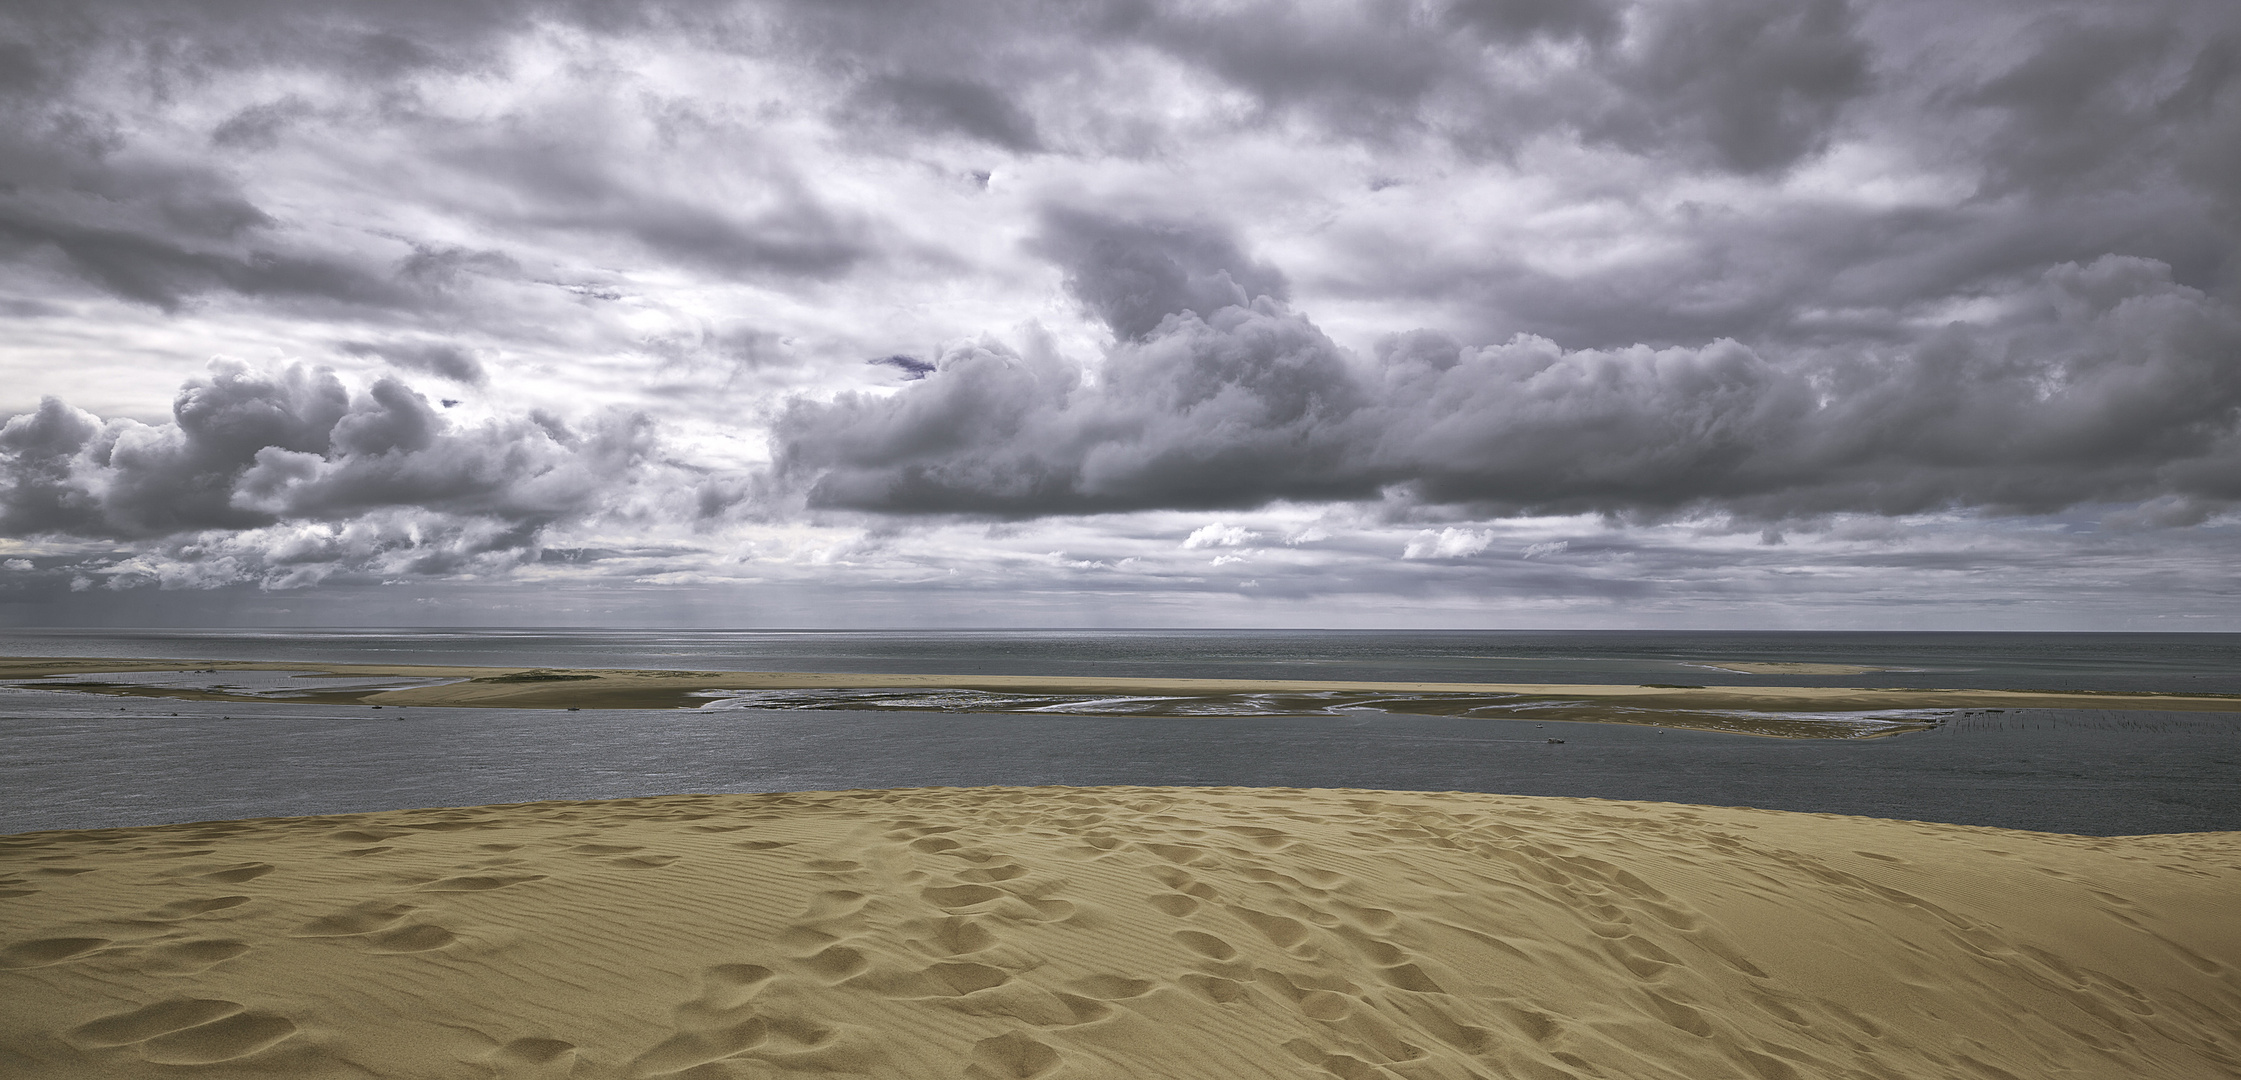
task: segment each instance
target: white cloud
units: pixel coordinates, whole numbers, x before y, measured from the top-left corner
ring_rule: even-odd
[[[1472,530],[1448,527],[1435,532],[1430,530],[1421,531],[1409,540],[1403,550],[1402,558],[1411,560],[1437,558],[1444,559],[1474,556],[1484,551],[1494,543],[1496,535],[1490,530]]]
[[[1191,549],[1218,547],[1236,547],[1245,545],[1259,539],[1261,534],[1241,527],[1216,522],[1201,527],[1191,533],[1182,543],[1182,548]]]

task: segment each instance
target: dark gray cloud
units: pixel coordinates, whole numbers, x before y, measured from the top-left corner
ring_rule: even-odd
[[[388,377],[353,395],[331,372],[297,365],[272,372],[225,360],[179,390],[168,425],[101,419],[52,397],[0,428],[0,535],[148,542],[178,558],[221,548],[243,573],[321,573],[384,556],[415,573],[442,572],[445,566],[503,551],[532,558],[542,529],[609,510],[654,451],[650,426],[643,416],[609,415],[584,428],[538,412],[464,427],[446,422],[417,392]]]
[[[891,367],[900,371],[905,379],[914,381],[925,377],[937,369],[936,364],[908,355],[897,354],[868,360],[868,364]]]
[[[888,114],[901,124],[931,131],[957,133],[1015,151],[1029,152],[1043,149],[1034,119],[993,86],[976,80],[947,75],[909,73],[879,76],[863,82],[856,94],[858,108]]]
[[[342,342],[336,347],[349,355],[378,357],[399,367],[435,375],[468,385],[481,386],[487,381],[487,374],[479,360],[469,351],[451,343],[422,341],[395,341],[386,343]]]
[[[1568,351],[1542,338],[1472,349],[1432,332],[1395,337],[1372,365],[1346,355],[1303,316],[1268,298],[1219,306],[1157,289],[1122,293],[1164,297],[1109,316],[1124,339],[1092,373],[1056,356],[1019,356],[981,345],[952,352],[933,375],[889,397],[845,396],[830,404],[798,404],[778,427],[781,470],[806,485],[811,504],[898,513],[965,512],[1017,517],[1164,507],[1254,506],[1274,500],[1367,499],[1381,492],[1500,514],[1597,512],[1645,517],[1705,507],[1766,519],[1842,512],[1900,514],[1949,509],[2039,513],[2083,502],[2230,499],[2241,403],[2241,311],[2171,280],[2167,265],[2112,255],[2085,265],[2062,264],[2008,299],[2006,316],[1863,352],[1762,351],[1729,339],[1698,347]],[[1125,276],[1142,258],[1137,247],[1052,244],[1050,250],[1079,258],[1068,278],[1094,308],[1112,278],[1095,260],[1108,249]],[[1093,230],[1061,217],[1060,235],[1136,235],[1115,224]]]
[[[0,106],[0,250],[19,265],[45,263],[118,297],[170,310],[195,295],[216,290],[279,300],[326,298],[357,304],[391,304],[404,300],[403,291],[380,275],[329,254],[292,250],[284,239],[271,235],[275,221],[224,172],[206,167],[133,157],[111,122],[49,101]]]
[[[1246,256],[1226,230],[1207,222],[1133,220],[1058,205],[1044,210],[1041,232],[1030,247],[1066,270],[1067,289],[1122,339],[1143,339],[1171,316],[1195,314],[1203,318],[1228,307],[1249,305],[1258,297],[1288,300],[1288,285],[1281,271]]]
[[[1999,123],[1988,155],[1998,186],[2061,189],[2135,154],[2213,105],[2226,79],[2233,40],[2189,41],[2178,26],[2154,20],[2080,21],[2072,12],[2049,14],[2028,31],[2031,50],[2011,66],[1957,95],[1958,105],[1991,111]]]
[[[314,108],[300,97],[288,96],[276,100],[246,107],[236,113],[212,130],[210,140],[213,146],[228,149],[264,150],[276,147],[281,131],[312,114]]]
[[[1452,23],[1473,28],[1496,40],[1510,42],[1540,38],[1556,41],[1579,41],[1602,47],[1614,42],[1622,29],[1620,4],[1606,0],[1458,0],[1446,12]]]
[[[1650,27],[1637,55],[1614,66],[1609,75],[1626,93],[1622,103],[1588,123],[1588,132],[1634,149],[1701,148],[1728,170],[1755,173],[1785,168],[1822,149],[1844,106],[1869,88],[1869,53],[1847,0],[1700,0],[1694,3],[1659,5],[1641,10]]]
[[[1737,543],[1751,566],[1887,566],[1862,553],[1948,509],[1954,543],[1887,564],[1908,575],[2177,552],[2162,571],[2201,565],[2240,503],[2241,8],[2212,0],[1944,5],[1912,0],[1528,0],[923,5],[876,0],[594,4],[573,0],[26,0],[0,7],[0,311],[18,413],[0,433],[0,531],[49,582],[275,583],[505,572],[554,542],[603,555],[538,565],[615,574],[792,573],[997,582],[1030,555],[1059,591],[1067,574],[1145,575],[1126,589],[1441,595],[1470,580],[1653,597],[1624,567],[1714,584]],[[222,365],[185,387],[162,423],[163,393],[222,343],[261,355],[325,356],[343,371]],[[2116,537],[2106,549],[1976,541],[2074,527]],[[1235,546],[1178,549],[1219,507]],[[1566,514],[1618,523],[1601,539],[1547,532]],[[1745,529],[1726,540],[1674,537],[1706,519]],[[449,390],[434,409],[407,381]]]

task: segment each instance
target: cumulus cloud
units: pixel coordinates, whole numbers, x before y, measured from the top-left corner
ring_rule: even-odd
[[[1067,289],[1118,336],[1129,341],[1146,339],[1169,317],[1193,315],[1203,319],[1226,308],[1250,305],[1256,298],[1287,299],[1289,286],[1279,270],[1248,257],[1227,230],[1211,222],[1140,220],[1055,205],[1044,208],[1041,231],[1030,247],[1065,269]]]
[[[649,422],[642,416],[608,413],[580,426],[540,412],[460,427],[443,420],[421,395],[395,378],[382,378],[354,394],[330,371],[297,364],[271,371],[223,358],[177,392],[170,423],[151,425],[128,419],[104,420],[52,397],[0,428],[0,535],[140,542],[167,553],[162,572],[129,560],[103,572],[113,579],[145,579],[175,586],[271,573],[279,583],[344,567],[388,566],[423,574],[532,556],[545,527],[610,511],[627,485],[645,474],[653,447]]]
[[[1017,151],[1033,151],[1043,148],[1033,119],[995,88],[984,82],[942,74],[905,73],[879,76],[866,81],[858,88],[856,99],[859,107],[886,113],[907,126],[959,134]]]
[[[983,343],[947,356],[937,372],[896,394],[797,404],[778,426],[781,471],[805,484],[811,504],[895,513],[961,512],[1011,516],[1389,497],[1510,514],[1595,512],[1652,517],[1699,507],[1764,518],[1844,512],[1898,514],[1943,509],[2038,513],[2088,501],[2231,498],[2241,398],[2241,311],[2172,279],[2165,264],[2110,255],[2086,265],[2060,264],[2001,301],[1998,315],[1940,328],[1893,347],[1852,351],[1757,349],[1729,339],[1691,347],[1568,350],[1538,337],[1472,348],[1435,334],[1400,335],[1368,362],[1337,347],[1304,316],[1265,295],[1203,312],[1170,298],[1158,323],[1121,341],[1095,366]],[[1089,266],[1070,277],[1087,303],[1106,279]]]
[[[1208,561],[1253,551],[1256,596],[1306,596],[1329,581],[1370,594],[1472,582],[1567,591],[1594,561],[1600,595],[1631,595],[1627,572],[1721,588],[1729,568],[1863,559],[1936,521],[1968,528],[2123,537],[2138,566],[2203,558],[2241,500],[2235,361],[2241,282],[2241,7],[2212,0],[1933,6],[1886,0],[1506,0],[949,5],[783,0],[701,3],[26,0],[0,7],[0,365],[0,482],[5,574],[87,588],[634,568],[648,581],[700,580],[822,552],[821,573],[1004,584],[1014,542],[1044,570],[1209,588]],[[220,366],[167,396],[213,352],[315,357],[337,369]],[[2014,542],[1984,565],[2085,566],[2104,556]],[[1902,565],[1913,581],[1977,556]],[[990,531],[985,566],[956,537]]]
[[[1239,547],[1258,539],[1260,534],[1242,527],[1215,522],[1196,529],[1183,541],[1182,546],[1187,549],[1218,547]]]
[[[1448,527],[1437,531],[1425,530],[1410,539],[1402,551],[1402,558],[1412,560],[1438,558],[1463,558],[1480,554],[1494,543],[1495,537],[1492,532]]]

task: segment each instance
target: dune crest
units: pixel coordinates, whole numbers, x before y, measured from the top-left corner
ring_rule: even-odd
[[[217,1075],[479,1077],[1372,1077],[2021,1077],[2063,1075],[2193,1078],[2241,1073],[2241,834],[2091,838],[1769,811],[1469,794],[1270,789],[1032,788],[642,798],[34,834],[0,839],[0,1073],[52,1077]]]

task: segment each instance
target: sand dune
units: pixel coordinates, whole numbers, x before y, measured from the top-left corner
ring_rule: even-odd
[[[28,1076],[739,1077],[1591,1077],[2205,1077],[2241,1074],[2241,833],[2100,839],[1826,816],[1587,800],[1355,791],[1035,788],[665,797],[35,834],[0,840],[0,1074]]]

